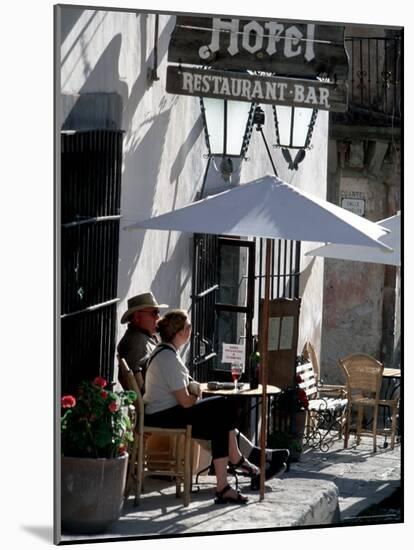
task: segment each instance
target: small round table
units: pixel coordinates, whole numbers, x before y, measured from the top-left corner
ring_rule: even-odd
[[[250,384],[243,382],[243,387],[236,392],[232,389],[218,389],[214,390],[208,388],[208,383],[202,383],[201,385],[202,395],[206,397],[211,396],[225,396],[237,399],[244,399],[248,398],[252,400],[257,399],[256,403],[250,406],[249,413],[253,410],[258,407],[260,398],[262,397],[262,386],[260,383],[257,389],[250,389]],[[266,397],[268,398],[282,392],[281,388],[273,385],[267,384],[266,389]]]
[[[218,389],[216,390],[208,389],[208,383],[201,383],[201,389],[203,394],[214,395],[230,396],[239,397],[250,397],[248,398],[261,397],[262,395],[262,385],[259,385],[258,388],[251,390],[249,383],[243,383],[243,387],[236,392],[232,389]],[[279,387],[267,384],[266,389],[266,395],[268,396],[280,394],[282,390]]]
[[[216,390],[208,389],[208,383],[201,383],[201,389],[203,396],[225,396],[237,398],[246,398],[255,399],[262,397],[262,385],[259,384],[258,388],[251,390],[249,384],[243,382],[243,387],[236,392],[232,389],[218,389]],[[268,397],[279,394],[282,390],[279,387],[267,384],[266,389],[266,396]],[[198,479],[199,475],[211,467],[211,465],[206,468],[198,472],[196,477],[195,484],[197,487],[198,483]],[[256,406],[250,407],[250,411]],[[237,486],[237,477],[236,479],[236,488]]]

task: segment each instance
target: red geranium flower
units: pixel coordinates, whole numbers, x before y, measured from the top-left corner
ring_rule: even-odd
[[[71,395],[61,396],[62,411],[61,420],[61,447],[62,455],[86,458],[111,458],[127,456],[128,444],[133,438],[132,426],[128,416],[128,408],[136,398],[135,392],[112,390],[112,385],[99,375],[80,382],[79,391],[75,398]]]
[[[107,381],[103,378],[99,376],[98,376],[94,379],[93,383],[98,386],[102,388],[105,388],[107,384]]]
[[[119,404],[115,401],[110,401],[112,402],[108,404],[108,408],[111,413],[112,413],[116,412],[119,408]]]
[[[66,395],[68,396],[63,396],[61,400],[61,404],[63,408],[71,408],[75,407],[76,403],[76,398],[71,395]]]

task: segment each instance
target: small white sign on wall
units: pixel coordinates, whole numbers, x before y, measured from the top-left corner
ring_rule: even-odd
[[[235,363],[244,365],[245,361],[245,345],[229,344],[223,343],[223,347],[222,360],[223,363]]]
[[[341,200],[341,207],[356,214],[360,216],[364,216],[365,212],[365,200],[363,199],[351,198],[343,197]]]

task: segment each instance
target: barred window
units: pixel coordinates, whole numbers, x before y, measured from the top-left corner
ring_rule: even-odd
[[[61,260],[60,264],[61,286],[61,380],[63,392],[76,391],[80,381],[99,374],[110,381],[113,377],[113,359],[115,351],[117,287],[122,149],[122,132],[111,130],[93,130],[95,131],[61,132]]]

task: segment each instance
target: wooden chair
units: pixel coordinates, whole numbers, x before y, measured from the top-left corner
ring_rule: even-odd
[[[126,488],[126,497],[130,493],[131,487],[135,485],[135,500],[134,505],[138,505],[140,500],[145,476],[163,476],[176,478],[176,497],[181,496],[181,483],[183,486],[184,506],[189,506],[192,475],[192,449],[191,426],[181,429],[170,429],[155,427],[148,427],[144,425],[144,404],[141,392],[134,375],[123,358],[118,358],[119,368],[122,372],[122,377],[126,389],[135,391],[138,395],[134,404],[136,411],[134,439],[130,453],[128,473]],[[168,451],[166,458],[162,457],[150,464],[148,459],[146,447],[147,441],[151,434],[157,434],[167,436],[173,436],[175,441],[175,453],[172,457]]]
[[[391,408],[391,416],[392,420],[391,431],[391,449],[394,448],[397,423],[397,417],[398,399],[388,400],[384,400],[380,399],[380,393],[384,366],[374,358],[366,354],[352,354],[338,361],[345,374],[347,383],[347,395],[348,399],[347,416],[345,429],[344,448],[347,448],[351,423],[351,417],[354,406],[357,411],[356,434],[357,444],[360,443],[361,435],[368,435],[373,437],[373,449],[375,453],[377,449],[377,434],[385,433],[385,430],[378,430],[378,415],[380,406],[386,406]],[[372,430],[362,429],[363,414],[365,407],[373,408],[373,413]]]

